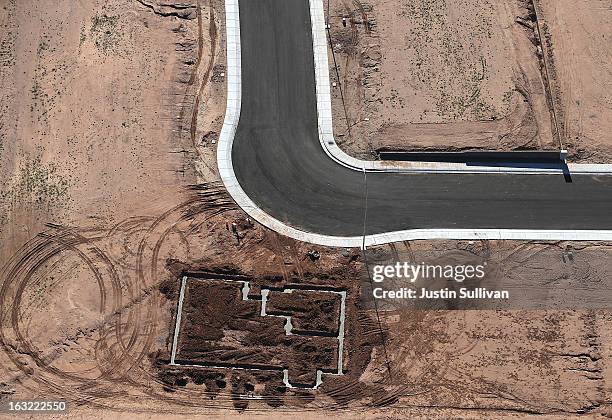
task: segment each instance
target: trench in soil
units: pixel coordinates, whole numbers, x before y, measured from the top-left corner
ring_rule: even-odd
[[[283,373],[283,383],[287,388],[316,389],[323,383],[323,375],[343,375],[344,340],[347,290],[338,287],[295,284],[288,284],[281,287],[261,286],[258,294],[252,293],[250,277],[220,273],[198,272],[182,274],[169,366],[179,367],[240,370],[275,371]],[[259,325],[262,320],[272,320],[275,325],[282,319],[282,331],[273,324]],[[253,341],[253,346],[244,345],[244,341]],[[330,340],[336,341],[330,350]],[[215,331],[209,330],[210,326],[217,327]],[[266,342],[265,337],[270,337],[276,335]],[[306,370],[314,370],[314,375]],[[251,304],[258,304],[256,309]]]

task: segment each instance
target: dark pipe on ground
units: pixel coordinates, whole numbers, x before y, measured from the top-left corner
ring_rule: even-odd
[[[506,152],[490,151],[464,151],[454,152],[418,151],[379,151],[378,154],[381,160],[390,161],[440,162],[459,163],[468,163],[495,162],[499,163],[508,162],[533,163],[559,163],[564,161],[565,155],[557,151],[510,151]]]

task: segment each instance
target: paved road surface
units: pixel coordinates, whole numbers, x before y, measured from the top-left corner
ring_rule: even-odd
[[[561,175],[473,175],[368,173],[366,182],[365,174],[339,166],[324,153],[318,139],[312,39],[308,0],[242,0],[240,4],[242,67],[242,104],[241,115],[233,146],[232,157],[235,174],[243,189],[259,207],[280,221],[309,232],[340,236],[357,236],[364,233],[364,215],[365,193],[367,185],[367,215],[365,233],[370,234],[409,229],[430,228],[569,229],[612,230],[612,176],[573,176],[573,183],[567,183]]]

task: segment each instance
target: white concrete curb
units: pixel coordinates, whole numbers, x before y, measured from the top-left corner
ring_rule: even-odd
[[[239,0],[225,0],[227,41],[227,105],[225,117],[217,148],[217,162],[221,178],[228,192],[240,207],[255,220],[270,229],[297,240],[331,247],[356,247],[376,245],[406,240],[447,239],[473,240],[484,239],[533,240],[581,240],[604,241],[612,240],[612,231],[569,230],[471,229],[419,229],[391,232],[372,235],[345,237],[324,235],[302,231],[286,225],[263,211],[249,198],[240,185],[234,173],[231,155],[234,137],[239,121],[241,105],[241,68]],[[360,171],[379,170],[370,165],[382,162],[368,162],[355,159],[345,154],[336,146],[333,140],[327,59],[327,51],[322,0],[310,0],[315,47],[315,62],[317,81],[317,91],[319,118],[319,135],[325,151],[333,159],[340,164]],[[334,148],[330,149],[324,145],[332,140]],[[323,31],[314,29],[322,24]],[[612,166],[612,165],[589,165],[593,166]],[[384,169],[391,172],[398,169]],[[466,172],[464,169],[456,172]],[[346,155],[348,160],[343,160]]]
[[[333,133],[330,80],[329,75],[328,46],[324,8],[323,0],[309,0],[310,8],[314,56],[317,102],[319,138],[323,149],[330,158],[341,165],[354,170],[372,172],[432,173],[478,173],[563,174],[563,168],[548,168],[543,165],[535,165],[528,167],[507,165],[473,166],[462,163],[427,162],[383,161],[366,161],[355,158],[347,154],[336,144]],[[571,174],[612,174],[612,164],[567,164]]]
[[[231,153],[235,134],[239,121],[241,106],[241,64],[240,39],[239,0],[225,0],[227,47],[227,97],[226,112],[217,147],[217,163],[221,179],[229,193],[239,206],[255,220],[267,227],[281,234],[297,240],[330,246],[347,247],[359,247],[362,242],[362,237],[335,237],[304,232],[286,225],[262,211],[248,196],[241,187],[234,173]]]

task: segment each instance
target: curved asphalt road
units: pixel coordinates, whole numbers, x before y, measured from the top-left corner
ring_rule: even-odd
[[[367,184],[367,213],[365,234],[372,234],[410,229],[434,228],[555,229],[612,230],[612,176],[573,176],[573,183],[567,183],[561,175],[439,174],[414,174],[368,173],[366,183],[364,174],[336,164],[323,152],[318,136],[312,39],[308,0],[241,0],[240,4],[242,67],[242,106],[240,120],[233,144],[232,158],[235,174],[244,191],[261,209],[277,219],[304,231],[337,236],[356,236],[364,234],[364,198]]]

